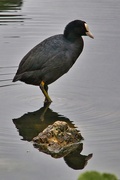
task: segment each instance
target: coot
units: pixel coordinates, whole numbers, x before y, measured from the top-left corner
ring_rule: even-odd
[[[69,71],[69,70],[73,65],[81,53],[84,45],[83,40],[81,36],[86,36],[86,35],[92,38],[94,38],[90,31],[89,30],[87,23],[84,21],[79,20],[75,20],[71,22],[65,27],[64,33],[52,36],[46,39],[40,43],[27,53],[23,58],[20,63],[16,74],[13,80],[13,82],[18,81],[18,80],[26,83],[34,85],[39,86],[43,93],[45,97],[45,101],[48,102],[52,102],[48,94],[48,85],[52,83]]]

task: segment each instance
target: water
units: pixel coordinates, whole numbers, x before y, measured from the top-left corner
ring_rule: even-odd
[[[94,0],[90,1],[86,0],[78,1],[79,0],[71,1],[70,0],[62,1],[24,0],[26,1],[17,1],[17,4],[6,6],[0,6],[0,84],[0,173],[0,180],[24,179],[22,180],[43,179],[72,180],[77,178],[80,173],[89,170],[114,173],[120,178],[120,159],[119,155],[120,145],[120,122],[119,124],[120,114],[119,110],[120,108],[120,60],[119,62],[120,53],[119,49],[120,45],[119,21],[120,17],[120,1],[107,0],[98,2]],[[62,33],[65,26],[68,22],[75,19],[81,19],[86,21],[95,37],[94,40],[84,36],[85,45],[84,50],[80,57],[71,70],[65,75],[54,83],[50,85],[49,93],[53,101],[44,117],[44,121],[39,120],[41,109],[43,106],[43,96],[39,88],[18,82],[13,84],[11,81],[16,71],[18,65],[23,56],[35,45],[44,39],[52,35]],[[42,128],[58,119],[67,121],[75,125],[80,131],[84,138],[82,155],[87,155],[93,152],[93,156],[88,162],[87,166],[82,170],[75,171],[66,164],[63,158],[59,159],[55,159],[35,149],[30,141],[33,136]]]

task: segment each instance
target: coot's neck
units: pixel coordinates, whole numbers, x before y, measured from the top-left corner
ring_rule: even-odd
[[[76,34],[73,32],[67,32],[65,29],[64,34],[64,36],[67,40],[71,42],[75,42],[76,40],[80,40],[82,37],[80,35]]]

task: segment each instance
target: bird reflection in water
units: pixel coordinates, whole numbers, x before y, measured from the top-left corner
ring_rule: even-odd
[[[32,142],[34,147],[38,149],[41,152],[43,152],[50,155],[54,158],[58,158],[63,157],[67,165],[73,169],[83,169],[86,165],[88,161],[88,160],[92,158],[92,154],[84,155],[81,154],[81,153],[83,149],[83,144],[82,142],[83,138],[81,134],[77,129],[75,126],[72,121],[71,121],[67,118],[65,116],[61,115],[49,108],[49,105],[51,104],[44,104],[44,106],[38,110],[33,112],[28,112],[30,113],[25,114],[19,118],[15,119],[13,119],[13,123],[14,123],[19,132],[19,135],[22,136],[22,140]],[[73,143],[69,144],[56,153],[54,153],[45,148],[41,148],[43,147],[39,145],[41,144],[34,143],[33,144],[33,140],[38,134],[43,132],[49,125],[53,125],[55,122],[59,122],[67,123],[68,126],[73,129],[76,129],[76,131],[78,131],[79,140],[78,142]]]

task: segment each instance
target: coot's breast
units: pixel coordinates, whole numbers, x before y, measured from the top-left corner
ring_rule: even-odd
[[[55,81],[63,75],[69,71],[69,70],[73,65],[81,53],[83,49],[83,42],[82,38],[73,43],[72,43],[67,40],[62,36],[59,37],[61,37],[61,41],[60,45],[62,46],[58,47],[59,50],[57,54],[47,61],[44,65],[41,70],[42,74],[42,80],[48,84],[50,84]]]

